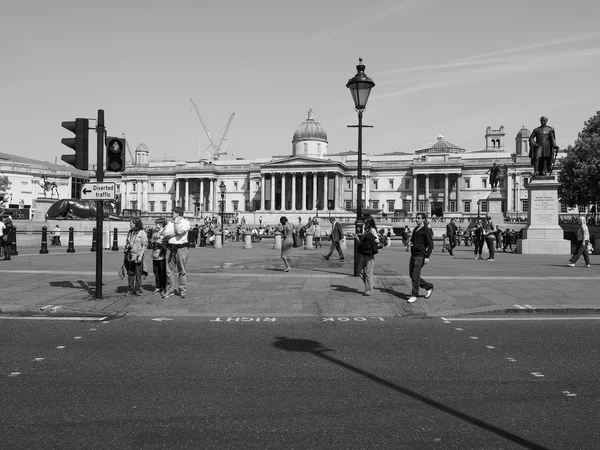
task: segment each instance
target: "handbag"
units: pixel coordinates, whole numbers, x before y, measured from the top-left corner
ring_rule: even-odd
[[[301,240],[296,230],[297,229],[294,229],[292,234],[293,246],[295,248],[301,247]]]

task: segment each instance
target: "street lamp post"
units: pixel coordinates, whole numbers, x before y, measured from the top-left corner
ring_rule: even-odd
[[[362,128],[367,127],[371,128],[372,126],[362,124],[363,113],[365,109],[371,90],[375,85],[372,79],[365,74],[365,66],[362,62],[362,58],[359,58],[359,63],[356,67],[357,71],[356,75],[347,82],[346,87],[349,88],[354,102],[356,112],[358,113],[358,125],[349,125],[348,127],[358,128],[358,154],[357,177],[357,190],[356,231],[357,234],[362,234],[362,228],[363,224],[362,219],[362,195],[363,189],[362,166]],[[358,253],[358,244],[355,240],[354,245],[354,276],[359,276],[358,271],[359,256]]]
[[[227,189],[225,184],[222,180],[219,186],[221,194],[221,224],[222,242],[223,246],[225,241],[224,227],[224,223],[225,201],[225,197]]]

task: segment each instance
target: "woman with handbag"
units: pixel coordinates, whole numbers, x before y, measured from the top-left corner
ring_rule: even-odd
[[[362,296],[370,296],[373,292],[373,276],[374,256],[378,253],[379,245],[379,241],[377,229],[374,219],[370,216],[367,216],[364,220],[364,233],[360,239],[355,233],[349,236],[359,243],[357,251],[360,255],[360,259],[358,265],[358,273],[366,287]]]
[[[143,228],[142,220],[138,217],[133,217],[130,222],[130,230],[127,235],[124,251],[124,264],[127,271],[128,279],[128,295],[131,294],[138,296],[142,295],[141,288],[142,275],[147,275],[147,271],[144,267],[144,251],[148,245],[148,239],[147,234]]]
[[[284,262],[285,266],[284,272],[288,272],[292,269],[290,264],[292,248],[294,247],[293,235],[295,231],[293,225],[291,225],[286,217],[282,216],[280,219],[280,223],[282,226],[282,237],[281,254],[281,258]]]
[[[2,232],[1,241],[4,256],[3,260],[11,260],[11,255],[12,243],[16,242],[15,237],[15,229],[11,217],[6,217],[3,222],[5,226]]]

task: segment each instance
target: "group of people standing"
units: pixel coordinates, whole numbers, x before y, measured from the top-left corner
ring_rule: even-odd
[[[152,264],[155,277],[155,294],[160,294],[163,299],[171,297],[178,291],[181,298],[185,298],[187,294],[186,271],[188,256],[188,233],[190,229],[190,222],[183,217],[183,207],[174,207],[172,213],[172,220],[168,222],[163,218],[155,220],[155,226],[150,241],[139,216],[134,218],[130,221],[130,229],[127,235],[124,251],[124,260],[123,264],[128,278],[128,294],[141,296],[141,282],[148,274],[147,264],[145,258],[145,250],[150,246],[152,250]]]
[[[16,243],[15,236],[16,231],[11,218],[9,216],[0,222],[0,256],[3,256],[2,260],[11,260],[12,245],[15,241]]]

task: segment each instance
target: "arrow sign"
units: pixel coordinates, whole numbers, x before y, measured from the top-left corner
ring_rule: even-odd
[[[104,182],[90,182],[92,183],[87,183],[82,186],[81,195],[81,200],[116,200],[116,190],[114,182],[102,183]]]
[[[165,321],[170,321],[174,320],[169,318],[163,317],[159,318],[155,318],[151,320],[156,321],[160,321],[158,322]]]

